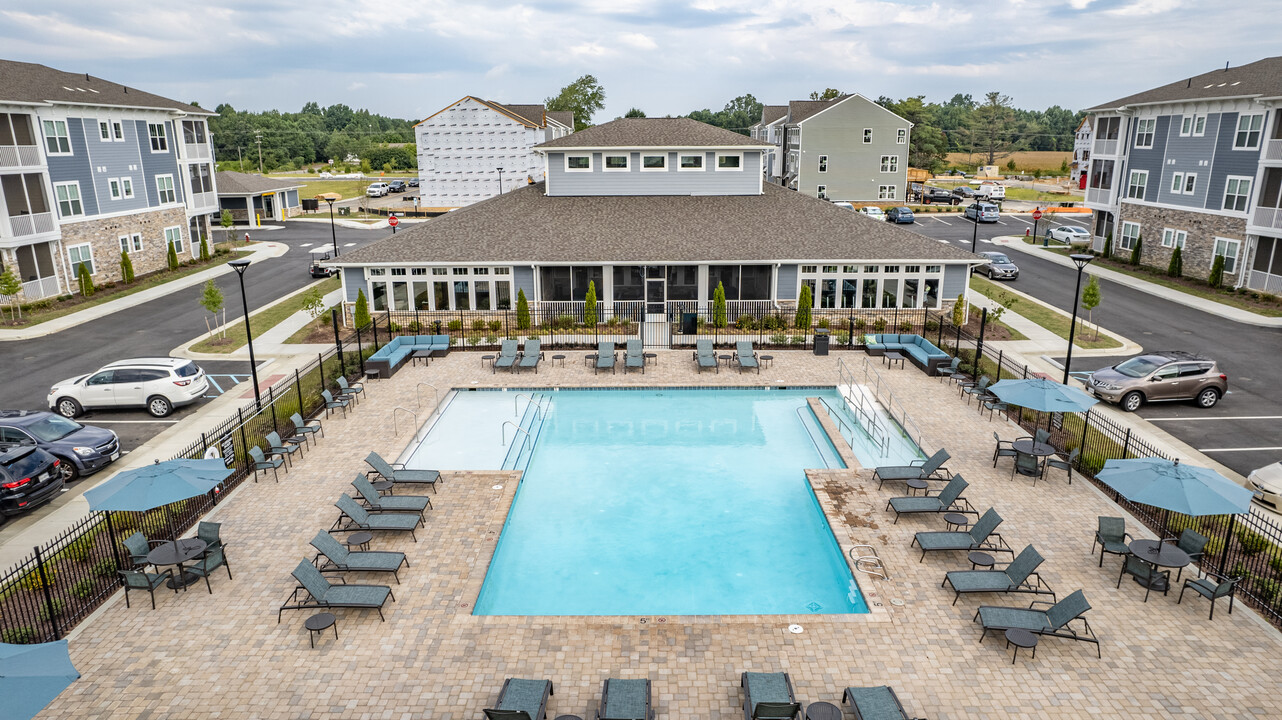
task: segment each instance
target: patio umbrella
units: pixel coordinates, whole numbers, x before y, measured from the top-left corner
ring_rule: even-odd
[[[233,472],[221,459],[177,459],[123,471],[104,483],[84,493],[91,509],[103,511],[145,511],[210,492]]]
[[[1085,391],[1045,378],[1001,380],[988,388],[989,392],[1008,404],[1026,408],[1041,412],[1077,412],[1087,410],[1099,401]]]
[[[49,703],[81,675],[70,662],[66,639],[54,642],[29,645],[0,644],[0,694],[4,707],[4,717],[25,720],[33,718]]]
[[[1211,469],[1186,465],[1159,458],[1108,460],[1096,477],[1131,501],[1191,516],[1248,513],[1253,493]]]

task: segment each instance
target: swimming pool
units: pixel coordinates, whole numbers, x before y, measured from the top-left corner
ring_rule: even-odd
[[[837,403],[836,389],[661,389],[551,390],[538,437],[489,567],[474,613],[480,615],[710,615],[868,612],[866,604],[803,472],[841,462],[806,404],[806,397],[824,396]],[[441,420],[457,409],[466,417],[470,402],[493,403],[498,393],[511,405],[513,393],[458,392]]]

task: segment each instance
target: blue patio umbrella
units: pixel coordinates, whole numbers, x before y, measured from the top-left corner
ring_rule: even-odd
[[[1131,501],[1191,516],[1198,516],[1245,513],[1249,511],[1253,492],[1210,469],[1158,458],[1109,459],[1096,477]]]
[[[177,459],[123,471],[106,482],[84,493],[91,509],[103,511],[145,511],[210,492],[234,472],[220,459]]]
[[[1078,412],[1086,410],[1099,401],[1084,390],[1044,378],[1002,380],[987,389],[1005,403],[1041,412]]]
[[[29,645],[0,644],[0,703],[4,704],[0,713],[6,718],[25,720],[33,718],[49,703],[81,675],[70,662],[66,639],[54,642]]]

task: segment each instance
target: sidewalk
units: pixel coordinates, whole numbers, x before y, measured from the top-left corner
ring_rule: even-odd
[[[1007,309],[1001,317],[1001,321],[1029,338],[1022,341],[998,341],[992,344],[1000,344],[1003,349],[1008,348],[1024,353],[1059,355],[1066,352],[1068,340],[1018,314],[1017,309]],[[1101,326],[1100,331],[1118,340],[1123,345],[1115,348],[1084,348],[1075,344],[1073,354],[1077,357],[1095,356],[1100,357],[1122,356],[1138,354],[1143,350],[1141,345]],[[1070,315],[1062,310],[1011,287],[1002,287],[1006,292],[1019,298],[1021,302],[1036,304],[1049,309],[1069,320]],[[1000,306],[996,301],[992,300],[972,288],[967,298],[973,305],[993,310]]]
[[[1151,283],[1138,278],[1101,267],[1087,265],[1085,272],[1106,280],[1198,310],[1240,323],[1263,327],[1282,327],[1282,317],[1268,317]],[[1001,236],[993,238],[994,243],[1037,256],[1065,267],[1076,269],[1069,258],[1039,246],[1025,243],[1021,236]]]

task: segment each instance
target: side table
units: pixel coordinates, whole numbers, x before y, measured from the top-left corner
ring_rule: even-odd
[[[363,551],[369,551],[369,544],[373,539],[372,533],[365,531],[361,531],[350,534],[346,539],[345,542],[349,550],[353,548],[358,548]]]
[[[1023,629],[1017,628],[1013,628],[1005,630],[1006,647],[1015,646],[1015,650],[1012,656],[1012,665],[1014,664],[1020,648],[1032,648],[1032,658],[1035,659],[1036,649],[1038,642],[1038,637],[1033,633]]]
[[[989,569],[993,567],[995,560],[993,556],[987,553],[978,551],[973,551],[968,554],[968,559],[972,564],[972,570],[981,567],[985,569]]]
[[[481,356],[481,360],[483,365],[488,361],[491,366],[492,366],[496,356],[492,354],[485,354]]]
[[[325,612],[316,614],[308,618],[305,622],[305,627],[309,632],[309,638],[310,646],[314,649],[316,637],[329,628],[333,628],[336,640],[338,639],[336,618],[333,614]]]
[[[553,366],[559,360],[562,367],[563,366],[567,355],[561,354],[554,354],[551,358]]]
[[[806,720],[842,720],[842,712],[840,708],[830,703],[824,702],[816,702],[809,705],[805,712],[805,716]]]
[[[774,359],[773,355],[760,355],[759,359],[762,363],[767,369],[771,366]]]
[[[928,482],[924,479],[916,478],[912,478],[905,481],[911,495],[916,495],[918,491],[925,491],[928,487]]]
[[[965,514],[959,513],[946,513],[943,517],[946,524],[946,529],[950,531],[955,529],[959,530],[963,530],[970,524],[970,520]]]

